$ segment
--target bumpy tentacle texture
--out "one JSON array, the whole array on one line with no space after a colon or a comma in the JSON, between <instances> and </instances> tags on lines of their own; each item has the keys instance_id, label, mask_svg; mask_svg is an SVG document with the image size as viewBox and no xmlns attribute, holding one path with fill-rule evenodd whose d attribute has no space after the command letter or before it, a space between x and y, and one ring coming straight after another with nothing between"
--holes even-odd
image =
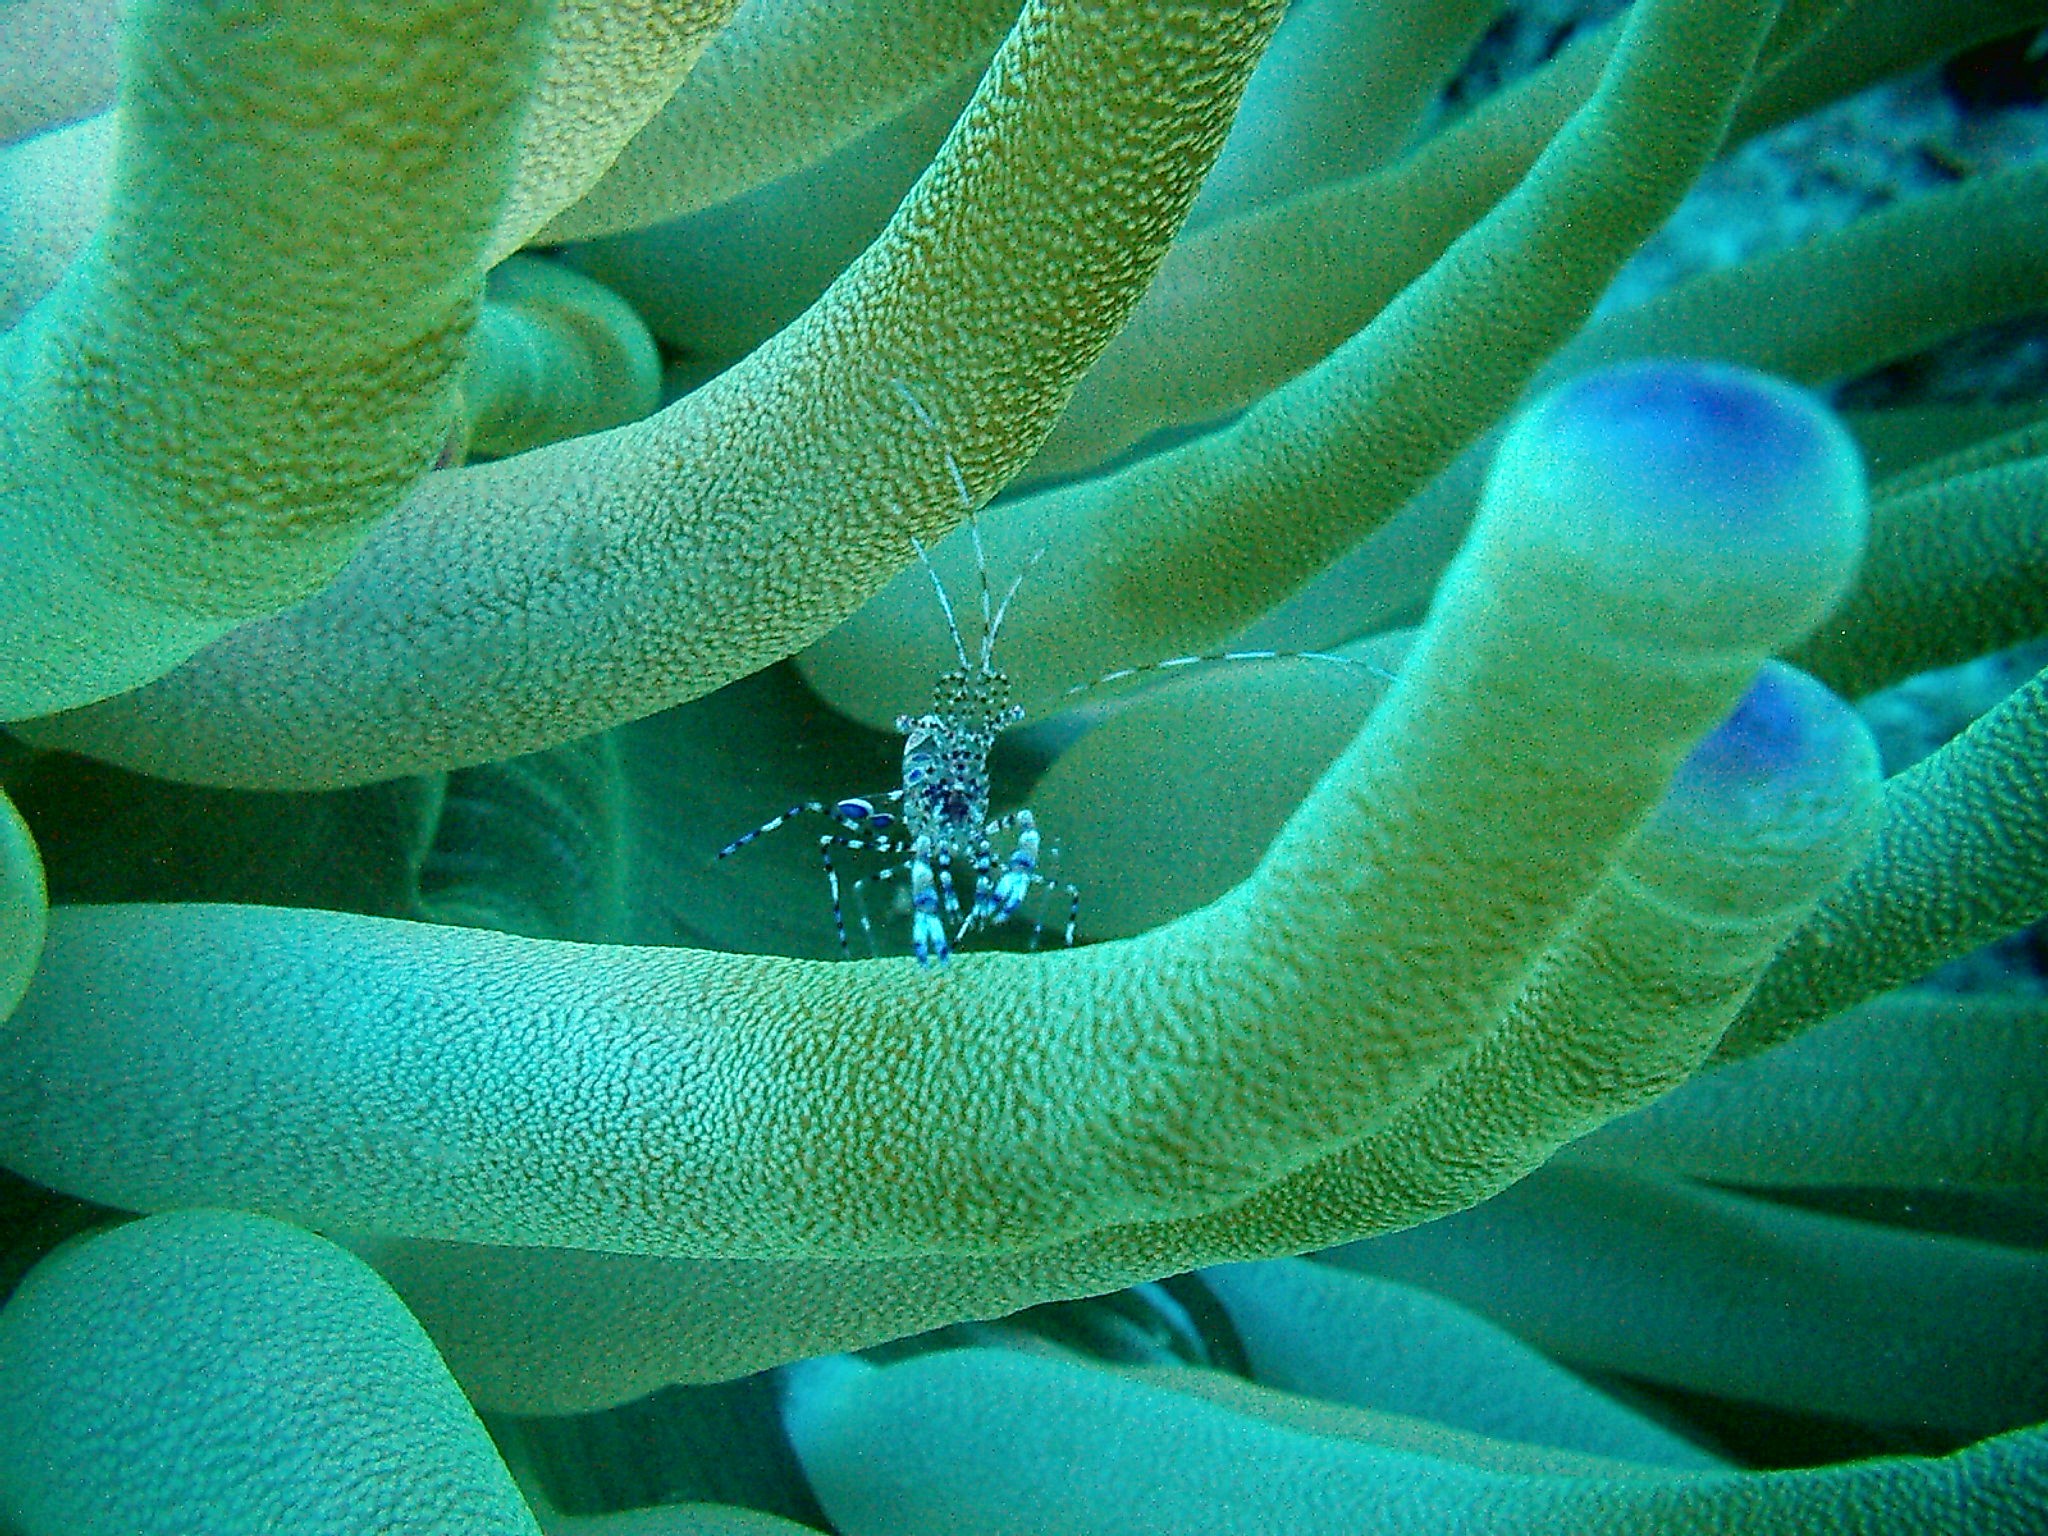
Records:
<instances>
[{"instance_id":1,"label":"bumpy tentacle texture","mask_svg":"<svg viewBox=\"0 0 2048 1536\"><path fill-rule=\"evenodd\" d=\"M1624 359L1707 354L1827 385L2048 295L2038 169L1985 175L1581 326L1614 269L1720 146L1879 76L2043 18L2042 0L1654 0L1379 169L1486 5L1444 0L1376 4L1371 90L1330 98L1305 47L1249 88L1270 126L1376 107L1291 196L1174 240L1279 1L1034 0L923 182L816 306L745 359L665 332L672 372L731 371L651 418L645 338L601 291L535 303L497 258L597 182L556 228L605 227L808 167L864 129L911 139L960 100L1012 4L751 2L662 116L603 174L730 5L579 0L540 10L394 5L135 8L127 114L28 139L0 159L0 314L42 307L6 339L0 478L0 700L42 717L1 740L0 1003L0 1198L0 1289L70 1236L147 1209L222 1202L319 1223L386 1276L474 1405L556 1415L1166 1274L1359 1239L1328 1266L1211 1270L1210 1306L1256 1379L960 1359L795 1378L790 1424L848 1530L878 1506L957 1530L1158 1511L1172 1525L1569 1529L2033 1530L2044 1522L2043 1361L2041 1007L2023 992L1878 994L2048 909L2043 677L1879 792L1870 742L1837 699L2040 630L2040 405L1860 414L1881 477L1865 565L1854 456L1808 399L1735 372ZM290 1456L324 1498L354 1445L377 1454L351 1487L426 1520L461 1486L508 1530L532 1527L418 1332L357 1262L267 1217L167 1215L57 1251L0 1319L0 1488L29 1531L146 1527L91 1501L168 1467L258 1521ZM1257 623L1348 645L1401 679L1296 664L1192 674L1000 744L998 792L1056 758L1030 797L1085 903L1073 952L961 955L944 971L833 962L816 844L791 835L709 868L711 849L788 804L895 785L902 738L862 728L926 697L930 588L832 644L866 652L830 710L784 665L962 518L949 453L978 504L1027 464L1089 470L1145 432L1247 407L1211 439L986 514L998 586L1046 539L998 656L1030 698ZM1836 1428L1798 1473L1751 1474L1753 1447L1692 1445L1559 1367ZM1001 1404L1023 1372L1161 1458L1099 1479L1076 1447L1057 1489ZM547 1532L789 1529L734 1509L578 1515L527 1484ZM1312 163L1250 133L1231 151L1246 200ZM1360 1332L1430 1339L1429 1369L1327 1341ZM880 1477L919 1444L945 1461L902 1500ZM438 473L479 419L498 462ZM384 1426L335 1383L368 1360ZM1133 315L1055 439L1046 435L1090 362Z\"/></svg>"},{"instance_id":2,"label":"bumpy tentacle texture","mask_svg":"<svg viewBox=\"0 0 2048 1536\"><path fill-rule=\"evenodd\" d=\"M1802 397L1748 375L1659 365L1599 376L1536 408L1504 449L1474 539L1396 688L1245 883L1212 907L1135 941L1040 957L974 956L937 982L908 963L852 967L661 950L598 950L305 911L107 908L64 912L0 1070L8 1162L71 1191L138 1208L207 1198L372 1232L704 1256L867 1261L930 1253L1011 1256L1072 1277L1324 1241L1469 1203L1581 1131L1685 1074L1811 897L1857 853L1873 807L1874 757L1820 689L1774 671L1679 775L1665 813L1629 841L1696 739L1740 697L1767 651L1813 624L1849 579L1862 536L1861 474L1840 429ZM219 1145L166 1164L153 1153L166 1126L256 1080L276 1085L218 1124Z\"/></svg>"},{"instance_id":3,"label":"bumpy tentacle texture","mask_svg":"<svg viewBox=\"0 0 2048 1536\"><path fill-rule=\"evenodd\" d=\"M1011 619L1013 646L1034 660L1016 679L1026 708L1048 706L1064 687L1135 659L1211 648L1278 601L1396 508L1453 455L1459 445L1510 404L1537 364L1578 327L1619 262L1662 221L1721 142L1730 111L1777 14L1774 3L1653 0L1636 10L1594 97L1566 123L1522 182L1361 333L1308 374L1268 396L1228 430L1138 463L1116 475L1051 492L990 528L989 551L999 566L1018 570L1036 547L1047 549L1033 579L1063 593L1060 607L1026 607ZM900 638L929 624L928 601L902 581L885 598L807 657L807 677L836 707L874 724L888 720L915 686ZM1155 600L1162 589L1181 594L1167 609Z\"/></svg>"},{"instance_id":4,"label":"bumpy tentacle texture","mask_svg":"<svg viewBox=\"0 0 2048 1536\"><path fill-rule=\"evenodd\" d=\"M1659 1467L1698 1470L1724 1465L1719 1459L1587 1384L1504 1331L1437 1295L1331 1265L1301 1259L1206 1269L1201 1277L1225 1308L1244 1349L1251 1378L1275 1389L1520 1444Z\"/></svg>"},{"instance_id":5,"label":"bumpy tentacle texture","mask_svg":"<svg viewBox=\"0 0 2048 1536\"><path fill-rule=\"evenodd\" d=\"M1928 759L1887 782L1885 819L1870 853L1789 946L1721 1044L1724 1056L1750 1055L1804 1027L2040 918L2048 907L2048 671L2038 674Z\"/></svg>"},{"instance_id":6,"label":"bumpy tentacle texture","mask_svg":"<svg viewBox=\"0 0 2048 1536\"><path fill-rule=\"evenodd\" d=\"M0 20L0 146L100 110L112 99L116 83L114 58L117 6L110 0L33 0L10 6Z\"/></svg>"},{"instance_id":7,"label":"bumpy tentacle texture","mask_svg":"<svg viewBox=\"0 0 2048 1536\"><path fill-rule=\"evenodd\" d=\"M1194 228L1379 163L1400 149L1434 104L1439 83L1503 9L1501 0L1427 0L1400 8L1365 0L1309 0L1291 7L1288 24L1261 67L1235 128L1190 220ZM1364 57L1379 63L1363 80L1351 62Z\"/></svg>"},{"instance_id":8,"label":"bumpy tentacle texture","mask_svg":"<svg viewBox=\"0 0 2048 1536\"><path fill-rule=\"evenodd\" d=\"M2048 1417L2048 1260L2040 1252L1791 1208L1654 1175L1555 1168L1525 1181L1485 1205L1433 1224L1347 1246L1331 1257L1367 1272L1427 1288L1471 1307L1566 1362L1801 1411L1930 1430L1961 1438L1993 1433Z\"/></svg>"},{"instance_id":9,"label":"bumpy tentacle texture","mask_svg":"<svg viewBox=\"0 0 2048 1536\"><path fill-rule=\"evenodd\" d=\"M685 393L725 371L798 318L881 233L955 124L976 86L997 40L992 38L982 55L934 85L924 99L827 156L757 188L661 224L571 246L564 255L628 300L672 351L671 386ZM814 13L840 15L849 8L809 6Z\"/></svg>"},{"instance_id":10,"label":"bumpy tentacle texture","mask_svg":"<svg viewBox=\"0 0 2048 1536\"><path fill-rule=\"evenodd\" d=\"M5 215L6 253L0 264L0 325L12 328L57 282L104 215L108 190L100 168L110 159L114 125L111 113L103 115L0 149L0 209Z\"/></svg>"},{"instance_id":11,"label":"bumpy tentacle texture","mask_svg":"<svg viewBox=\"0 0 2048 1536\"><path fill-rule=\"evenodd\" d=\"M248 787L319 787L512 756L652 712L786 655L851 613L910 559L910 539L934 540L962 516L942 454L898 388L906 380L925 396L982 499L1033 452L1076 380L1128 312L1184 216L1279 5L1148 4L1105 7L1044 0L1026 10L947 145L881 238L800 321L720 379L647 422L428 480L332 587L286 614L246 627L153 686L37 726L37 737L164 776Z\"/></svg>"},{"instance_id":12,"label":"bumpy tentacle texture","mask_svg":"<svg viewBox=\"0 0 2048 1536\"><path fill-rule=\"evenodd\" d=\"M1444 1432L1401 1435L1374 1423L1306 1426L1269 1420L1239 1403L1210 1403L1171 1380L1144 1380L1027 1355L975 1350L928 1356L880 1369L854 1361L822 1361L797 1376L789 1409L791 1433L836 1528L856 1536L1037 1529L1077 1533L1133 1531L1127 1512L1142 1508L1155 1529L1237 1536L1283 1527L1311 1536L1456 1528L1496 1536L1567 1529L1601 1536L1704 1535L1758 1529L2026 1536L2048 1510L2042 1430L2014 1432L1942 1461L1880 1460L1796 1473L1654 1473L1622 1463L1598 1475L1583 1462L1528 1454L1509 1442L1462 1443Z\"/></svg>"},{"instance_id":13,"label":"bumpy tentacle texture","mask_svg":"<svg viewBox=\"0 0 2048 1536\"><path fill-rule=\"evenodd\" d=\"M2048 1186L2048 1084L2019 1066L2039 1061L2048 1047L2048 1002L2036 996L1972 995L1917 989L1890 995L1841 1014L1766 1055L1695 1078L1665 1100L1610 1125L1574 1147L1573 1157L1674 1171L1724 1184L1757 1187L1843 1187L2037 1190Z\"/></svg>"},{"instance_id":14,"label":"bumpy tentacle texture","mask_svg":"<svg viewBox=\"0 0 2048 1536\"><path fill-rule=\"evenodd\" d=\"M0 145L94 114L115 95L115 7L112 0L33 0L7 8L0 20Z\"/></svg>"},{"instance_id":15,"label":"bumpy tentacle texture","mask_svg":"<svg viewBox=\"0 0 2048 1536\"><path fill-rule=\"evenodd\" d=\"M1098 1290L1200 1262L1287 1252L1472 1202L1527 1170L1565 1138L1650 1097L1699 1061L1752 978L1823 880L1846 865L1874 811L1871 757L1860 733L1816 688L1788 672L1774 672L1682 774L1677 787L1582 918L1556 941L1518 1007L1470 1058L1376 1132L1210 1217L1113 1228L1006 1260L910 1260L849 1266L819 1262L686 1264L650 1258L378 1243L367 1249L431 1326L466 1385L489 1404L546 1412L613 1402L674 1376L716 1377L835 1339L864 1342L1039 1296ZM636 1352L610 1342L623 1335L639 1342Z\"/></svg>"},{"instance_id":16,"label":"bumpy tentacle texture","mask_svg":"<svg viewBox=\"0 0 2048 1536\"><path fill-rule=\"evenodd\" d=\"M1717 6L1639 7L1594 87L1590 58L1568 54L1553 80L1452 128L1388 171L1189 238L1082 391L1061 433L1103 434L1045 467L1072 472L1154 428L1196 422L1253 402L1231 426L1099 477L1018 499L983 530L993 560L1012 570L1043 547L1033 580L1067 594L1059 605L1024 605L1011 629L1024 701L1056 708L1062 688L1133 660L1213 648L1312 578L1346 546L1379 528L1537 372L1552 383L1600 362L1661 352L1745 362L1816 384L1896 358L1953 331L2048 301L2041 171L2010 173L1884 212L1811 253L1761 260L1747 283L1716 273L1661 302L1592 325L1560 353L1617 267L1655 227L1718 144L1752 73L1735 68L1745 45L1770 57L1788 41ZM937 634L925 594L907 579L803 658L807 677L838 709L883 724L924 685L915 667ZM1362 564L1331 573L1331 585L1367 588L1389 557L1366 544ZM958 539L937 558L956 580L972 561ZM1281 642L1319 647L1361 631L1357 624ZM1636 153L1625 161L1609 152L1609 133L1625 137ZM1729 66L1725 75L1695 65L1706 54ZM1165 590L1199 600L1158 601Z\"/></svg>"},{"instance_id":17,"label":"bumpy tentacle texture","mask_svg":"<svg viewBox=\"0 0 2048 1536\"><path fill-rule=\"evenodd\" d=\"M438 454L454 420L455 387L481 284L486 241L512 173L518 110L542 61L545 9L447 1L418 7L302 7L289 28L267 25L259 7L143 5L128 36L121 158L108 214L86 258L9 334L0 355L0 454L7 516L1 534L0 639L10 660L0 684L0 717L18 718L112 694L158 675L242 620L322 587Z\"/></svg>"},{"instance_id":18,"label":"bumpy tentacle texture","mask_svg":"<svg viewBox=\"0 0 2048 1536\"><path fill-rule=\"evenodd\" d=\"M695 0L682 4L648 0L562 0L553 6L545 56L518 129L515 172L501 199L484 258L494 262L525 244L542 222L587 191L629 139L674 91L737 0ZM114 165L114 113L105 114L0 152L0 202L11 204L12 226L6 230L12 268L0 281L0 316L9 324L48 289L86 242L105 204ZM116 8L99 0L41 0L10 8L0 27L39 10L74 8L82 31L111 22ZM0 57L14 59L15 40L0 36ZM11 82L0 74L0 119ZM109 88L114 49L108 38L106 62ZM23 218L32 226L24 241Z\"/></svg>"},{"instance_id":19,"label":"bumpy tentacle texture","mask_svg":"<svg viewBox=\"0 0 2048 1536\"><path fill-rule=\"evenodd\" d=\"M25 1536L173 1536L365 1531L537 1536L538 1529L482 1427L418 1326L374 1272L318 1237L267 1219L234 1213L186 1212L150 1218L80 1241L42 1264L0 1313L0 1421L8 1451L0 1463L0 1512Z\"/></svg>"},{"instance_id":20,"label":"bumpy tentacle texture","mask_svg":"<svg viewBox=\"0 0 2048 1536\"><path fill-rule=\"evenodd\" d=\"M956 71L985 56L1021 9L1016 0L851 0L825 7L802 0L752 0L713 44L688 83L621 152L602 180L549 224L545 238L562 241L635 228L711 205L816 162L936 89Z\"/></svg>"},{"instance_id":21,"label":"bumpy tentacle texture","mask_svg":"<svg viewBox=\"0 0 2048 1536\"><path fill-rule=\"evenodd\" d=\"M1367 323L1522 178L1564 121L1587 101L1620 29L1613 25L1577 42L1545 69L1492 97L1391 165L1199 232L1180 242L1127 329L1106 352L1031 468L1039 474L1069 473L1098 463L1158 428L1216 420L1308 369ZM1859 5L1833 45L1800 50L1804 29L1778 25L1735 111L1728 137L1735 143L1856 85L1915 67L1973 42L2026 24L2026 8L2004 0L1965 6Z\"/></svg>"},{"instance_id":22,"label":"bumpy tentacle texture","mask_svg":"<svg viewBox=\"0 0 2048 1536\"><path fill-rule=\"evenodd\" d=\"M514 257L493 270L464 387L469 452L497 457L634 421L656 408L660 393L660 359L640 317L609 290L553 262Z\"/></svg>"},{"instance_id":23,"label":"bumpy tentacle texture","mask_svg":"<svg viewBox=\"0 0 2048 1536\"><path fill-rule=\"evenodd\" d=\"M48 903L43 868L34 840L12 801L0 791L0 1021L5 1021L18 1003L39 960L45 936Z\"/></svg>"},{"instance_id":24,"label":"bumpy tentacle texture","mask_svg":"<svg viewBox=\"0 0 2048 1536\"><path fill-rule=\"evenodd\" d=\"M1815 386L1864 373L1962 332L2040 307L2048 295L2048 170L2031 164L1983 176L1875 212L1854 223L1735 265L1708 271L1629 309L1595 319L1542 366L1537 378L1552 384L1604 363L1661 354L1711 358L1757 367ZM1425 597L1468 516L1482 452L1471 451L1403 510L1398 526L1360 544L1268 619L1266 644L1322 646L1339 637L1409 621L1418 589ZM1882 543L1893 541L1902 526L1895 519L1881 531L1873 566L1893 563ZM1971 230L1966 241L1951 238L1957 227Z\"/></svg>"},{"instance_id":25,"label":"bumpy tentacle texture","mask_svg":"<svg viewBox=\"0 0 2048 1536\"><path fill-rule=\"evenodd\" d=\"M499 210L489 254L494 262L525 244L545 222L587 193L604 175L626 145L678 90L705 49L737 9L740 0L555 0L545 63L520 129L517 175Z\"/></svg>"}]
</instances>

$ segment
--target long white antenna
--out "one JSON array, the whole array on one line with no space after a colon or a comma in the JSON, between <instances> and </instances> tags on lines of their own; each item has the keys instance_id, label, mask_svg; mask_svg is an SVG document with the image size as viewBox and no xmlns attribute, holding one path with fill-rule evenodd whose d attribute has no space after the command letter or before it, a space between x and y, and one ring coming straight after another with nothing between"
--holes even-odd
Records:
<instances>
[{"instance_id":1,"label":"long white antenna","mask_svg":"<svg viewBox=\"0 0 2048 1536\"><path fill-rule=\"evenodd\" d=\"M971 542L974 552L977 566L982 627L981 656L982 672L990 671L995 630L1000 622L1000 608L992 612L991 596L985 552L979 531L978 519L970 506L967 516ZM952 457L949 451L947 455L949 463ZM1003 606L1007 606L1007 596Z\"/></svg>"},{"instance_id":2,"label":"long white antenna","mask_svg":"<svg viewBox=\"0 0 2048 1536\"><path fill-rule=\"evenodd\" d=\"M1008 588L1001 602L996 608L986 631L983 649L983 666L986 671L991 665L995 639L1010 605L1031 570L1045 554L1046 550L1042 547L1031 555Z\"/></svg>"},{"instance_id":3,"label":"long white antenna","mask_svg":"<svg viewBox=\"0 0 2048 1536\"><path fill-rule=\"evenodd\" d=\"M981 540L975 506L961 466L946 441L943 429L903 379L897 378L891 381L938 447L966 518L977 566L982 633L981 646L981 671L987 673L991 668L995 633L1000 624L1001 612L1009 604L1007 595L1000 608L993 605L984 546ZM928 558L924 562L940 595L964 671L970 667L950 603ZM926 555L921 545L917 546L922 559Z\"/></svg>"},{"instance_id":4,"label":"long white antenna","mask_svg":"<svg viewBox=\"0 0 2048 1536\"><path fill-rule=\"evenodd\" d=\"M911 542L930 579L946 622L949 634L956 651L963 674L972 670L972 664L967 655L948 594L922 542L912 535Z\"/></svg>"},{"instance_id":5,"label":"long white antenna","mask_svg":"<svg viewBox=\"0 0 2048 1536\"><path fill-rule=\"evenodd\" d=\"M1208 664L1294 660L1328 663L1360 671L1376 679L1390 684L1398 680L1395 674L1372 662L1339 654L1311 651L1285 651L1261 649L1187 655L1120 668L1067 688L1062 696L1070 698L1135 676Z\"/></svg>"}]
</instances>

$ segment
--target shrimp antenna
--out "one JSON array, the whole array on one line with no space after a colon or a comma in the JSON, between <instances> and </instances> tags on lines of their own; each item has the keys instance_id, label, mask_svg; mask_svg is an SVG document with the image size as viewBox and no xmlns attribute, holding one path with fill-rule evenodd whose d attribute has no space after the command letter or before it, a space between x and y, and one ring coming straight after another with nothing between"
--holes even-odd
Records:
<instances>
[{"instance_id":1,"label":"shrimp antenna","mask_svg":"<svg viewBox=\"0 0 2048 1536\"><path fill-rule=\"evenodd\" d=\"M958 460L946 442L943 429L903 379L895 378L891 382L939 448L966 518L977 565L982 633L982 669L987 672L992 652L994 630L1000 621L993 605L984 547L981 540L974 502ZM956 646L960 649L963 669L969 665L956 630Z\"/></svg>"},{"instance_id":2,"label":"shrimp antenna","mask_svg":"<svg viewBox=\"0 0 2048 1536\"><path fill-rule=\"evenodd\" d=\"M983 649L983 667L986 671L991 664L995 639L1012 601L1023 584L1026 577L1047 551L1042 547L1029 557L1023 568L1011 582L1000 603L996 607L986 632Z\"/></svg>"},{"instance_id":3,"label":"shrimp antenna","mask_svg":"<svg viewBox=\"0 0 2048 1536\"><path fill-rule=\"evenodd\" d=\"M981 654L982 671L986 673L990 668L995 632L1000 623L1002 608L1007 606L1008 598L992 611L992 605L986 558L976 515L970 507L967 520L978 573L982 631Z\"/></svg>"},{"instance_id":4,"label":"shrimp antenna","mask_svg":"<svg viewBox=\"0 0 2048 1536\"><path fill-rule=\"evenodd\" d=\"M922 542L912 535L911 542L930 580L946 622L949 634L959 660L963 675L972 669L949 596Z\"/></svg>"},{"instance_id":5,"label":"shrimp antenna","mask_svg":"<svg viewBox=\"0 0 2048 1536\"><path fill-rule=\"evenodd\" d=\"M1285 661L1319 662L1356 670L1387 684L1398 681L1397 675L1375 663L1358 658L1328 652L1257 649L1186 655L1120 668L1067 688L1062 697L1071 698L1141 675L1223 663Z\"/></svg>"}]
</instances>

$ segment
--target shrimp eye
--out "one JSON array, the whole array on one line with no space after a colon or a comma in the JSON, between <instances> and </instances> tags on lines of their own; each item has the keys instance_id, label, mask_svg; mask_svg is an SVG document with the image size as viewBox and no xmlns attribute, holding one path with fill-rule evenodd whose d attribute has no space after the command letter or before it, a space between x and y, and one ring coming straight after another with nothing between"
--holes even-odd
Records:
<instances>
[{"instance_id":1,"label":"shrimp eye","mask_svg":"<svg viewBox=\"0 0 2048 1536\"><path fill-rule=\"evenodd\" d=\"M873 816L873 808L870 802L859 798L853 798L838 801L833 809L833 814L842 820L856 822L864 821Z\"/></svg>"}]
</instances>

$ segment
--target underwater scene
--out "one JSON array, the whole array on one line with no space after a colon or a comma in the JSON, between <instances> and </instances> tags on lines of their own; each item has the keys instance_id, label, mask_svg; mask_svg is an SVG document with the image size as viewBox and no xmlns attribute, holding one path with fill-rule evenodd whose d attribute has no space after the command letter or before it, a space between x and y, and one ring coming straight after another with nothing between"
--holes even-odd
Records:
<instances>
[{"instance_id":1,"label":"underwater scene","mask_svg":"<svg viewBox=\"0 0 2048 1536\"><path fill-rule=\"evenodd\" d=\"M2048 1503L2048 0L14 0L0 23L0 1536L1726 1536L2042 1536Z\"/></svg>"}]
</instances>

